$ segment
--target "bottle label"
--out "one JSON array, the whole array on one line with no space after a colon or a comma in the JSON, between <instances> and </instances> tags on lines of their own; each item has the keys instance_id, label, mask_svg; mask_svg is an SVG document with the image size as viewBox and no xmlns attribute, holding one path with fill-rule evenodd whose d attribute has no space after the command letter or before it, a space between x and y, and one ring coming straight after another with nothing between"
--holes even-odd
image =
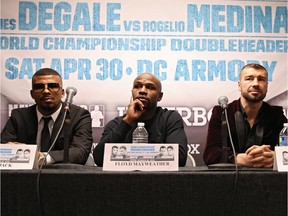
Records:
<instances>
[{"instance_id":1,"label":"bottle label","mask_svg":"<svg viewBox=\"0 0 288 216\"><path fill-rule=\"evenodd\" d=\"M283 136L279 136L279 146L288 146L288 136L282 135Z\"/></svg>"},{"instance_id":2,"label":"bottle label","mask_svg":"<svg viewBox=\"0 0 288 216\"><path fill-rule=\"evenodd\" d=\"M136 143L148 143L148 136L146 135L139 136L139 133L138 136L134 135L133 136L133 141L131 142Z\"/></svg>"}]
</instances>

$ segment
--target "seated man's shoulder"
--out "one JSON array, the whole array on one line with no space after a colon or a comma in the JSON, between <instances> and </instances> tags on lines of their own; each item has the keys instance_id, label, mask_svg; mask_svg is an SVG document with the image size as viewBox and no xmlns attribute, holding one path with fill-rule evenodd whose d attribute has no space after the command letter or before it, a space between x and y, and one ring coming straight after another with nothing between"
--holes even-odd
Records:
<instances>
[{"instance_id":1,"label":"seated man's shoulder","mask_svg":"<svg viewBox=\"0 0 288 216\"><path fill-rule=\"evenodd\" d=\"M72 104L70 106L70 110L76 113L81 112L87 113L85 112L90 113L87 109L83 108L83 107Z\"/></svg>"},{"instance_id":2,"label":"seated man's shoulder","mask_svg":"<svg viewBox=\"0 0 288 216\"><path fill-rule=\"evenodd\" d=\"M276 112L281 112L282 114L283 110L283 107L281 106L275 105L271 105L267 103L264 103L264 105L266 108L267 109L270 111L274 112L278 113Z\"/></svg>"},{"instance_id":3,"label":"seated man's shoulder","mask_svg":"<svg viewBox=\"0 0 288 216\"><path fill-rule=\"evenodd\" d=\"M12 110L12 114L10 115L19 115L24 116L22 115L26 116L30 115L32 113L34 114L36 110L36 106L34 103L34 105L26 107L17 108Z\"/></svg>"},{"instance_id":4,"label":"seated man's shoulder","mask_svg":"<svg viewBox=\"0 0 288 216\"><path fill-rule=\"evenodd\" d=\"M168 109L166 108L162 108L163 115L164 117L175 116L180 116L180 114L175 110Z\"/></svg>"},{"instance_id":5,"label":"seated man's shoulder","mask_svg":"<svg viewBox=\"0 0 288 216\"><path fill-rule=\"evenodd\" d=\"M180 123L181 125L183 124L183 120L181 116L178 112L179 111L174 110L170 110L166 108L164 108L163 110L162 108L162 112L159 116L162 120L162 121L167 123L168 124L176 124Z\"/></svg>"}]
</instances>

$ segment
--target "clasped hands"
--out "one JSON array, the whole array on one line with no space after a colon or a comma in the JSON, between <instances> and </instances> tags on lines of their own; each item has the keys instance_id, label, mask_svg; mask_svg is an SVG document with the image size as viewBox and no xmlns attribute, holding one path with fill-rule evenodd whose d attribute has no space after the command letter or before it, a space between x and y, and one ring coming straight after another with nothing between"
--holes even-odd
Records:
<instances>
[{"instance_id":1,"label":"clasped hands","mask_svg":"<svg viewBox=\"0 0 288 216\"><path fill-rule=\"evenodd\" d=\"M273 152L270 148L270 145L264 145L260 146L256 145L252 145L245 153L241 153L237 155L236 160L238 165L242 166L260 168L269 168L273 166L274 158L274 150Z\"/></svg>"}]
</instances>

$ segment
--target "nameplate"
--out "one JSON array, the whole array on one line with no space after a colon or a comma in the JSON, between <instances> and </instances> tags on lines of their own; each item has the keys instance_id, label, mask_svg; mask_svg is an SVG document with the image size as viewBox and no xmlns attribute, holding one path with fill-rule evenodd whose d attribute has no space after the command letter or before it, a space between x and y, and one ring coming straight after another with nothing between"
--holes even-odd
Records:
<instances>
[{"instance_id":1,"label":"nameplate","mask_svg":"<svg viewBox=\"0 0 288 216\"><path fill-rule=\"evenodd\" d=\"M134 170L143 171L178 171L178 150L178 144L158 144L160 143L154 144L138 144L116 143L105 143L104 157L103 170L106 171L136 171Z\"/></svg>"},{"instance_id":2,"label":"nameplate","mask_svg":"<svg viewBox=\"0 0 288 216\"><path fill-rule=\"evenodd\" d=\"M288 146L275 146L274 164L273 169L274 170L278 170L280 172L288 172Z\"/></svg>"},{"instance_id":3,"label":"nameplate","mask_svg":"<svg viewBox=\"0 0 288 216\"><path fill-rule=\"evenodd\" d=\"M0 170L27 169L33 169L34 166L38 165L34 164L35 160L37 145L16 144L0 144Z\"/></svg>"}]
</instances>

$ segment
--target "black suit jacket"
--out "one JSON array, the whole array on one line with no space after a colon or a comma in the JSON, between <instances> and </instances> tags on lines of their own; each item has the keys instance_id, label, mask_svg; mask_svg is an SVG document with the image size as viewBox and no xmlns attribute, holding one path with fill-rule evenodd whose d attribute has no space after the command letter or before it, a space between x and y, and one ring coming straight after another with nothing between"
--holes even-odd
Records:
<instances>
[{"instance_id":1,"label":"black suit jacket","mask_svg":"<svg viewBox=\"0 0 288 216\"><path fill-rule=\"evenodd\" d=\"M264 101L260 111L259 122L255 135L255 145L271 145L272 151L277 144L278 146L279 138L279 133L283 127L283 123L287 122L287 118L285 116L283 112L283 108L279 106L271 106ZM209 124L208 132L207 136L206 145L204 152L203 158L206 165L218 163L223 162L222 138L221 134L222 114L222 108L219 106L215 106L212 111L212 115ZM243 153L251 146L245 146L245 141L246 139L244 129L244 125L243 114L241 108L240 99L234 101L229 104L227 109L228 119L230 127L232 138L236 153ZM228 157L233 156L230 139L228 135L227 140L227 146L231 148L228 152Z\"/></svg>"},{"instance_id":2,"label":"black suit jacket","mask_svg":"<svg viewBox=\"0 0 288 216\"><path fill-rule=\"evenodd\" d=\"M71 120L70 124L69 151L69 159L71 163L81 164L85 164L90 153L93 140L92 135L91 118L90 113L86 110L82 108L72 104L70 107L70 114ZM17 142L29 144L36 144L36 140L38 127L38 123L36 109L36 104L27 108L21 108L12 110L11 116L8 120L1 134L1 143L13 142ZM55 160L56 163L63 162L64 134L64 126L61 131L58 137L54 147L50 153L51 157ZM62 104L62 108L54 124L53 129L51 136L52 141L55 139L56 135L59 130L61 126L62 121L64 117L64 104Z\"/></svg>"}]
</instances>

